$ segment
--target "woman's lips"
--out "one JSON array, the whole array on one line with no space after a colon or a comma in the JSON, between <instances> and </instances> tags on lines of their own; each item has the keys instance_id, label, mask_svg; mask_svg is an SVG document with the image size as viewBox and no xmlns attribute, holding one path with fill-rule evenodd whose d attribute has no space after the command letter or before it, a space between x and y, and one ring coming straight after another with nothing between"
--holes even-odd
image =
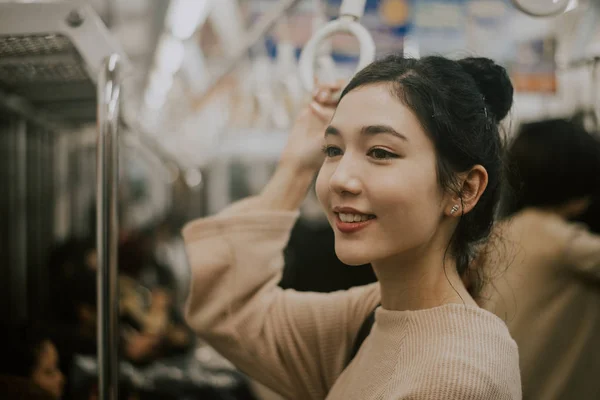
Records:
<instances>
[{"instance_id":1,"label":"woman's lips","mask_svg":"<svg viewBox=\"0 0 600 400\"><path fill-rule=\"evenodd\" d=\"M374 222L376 218L375 216L369 216L369 218L365 220L349 222L344 222L340 217L340 213L335 213L335 223L336 227L340 232L348 234L357 232L365 228Z\"/></svg>"}]
</instances>

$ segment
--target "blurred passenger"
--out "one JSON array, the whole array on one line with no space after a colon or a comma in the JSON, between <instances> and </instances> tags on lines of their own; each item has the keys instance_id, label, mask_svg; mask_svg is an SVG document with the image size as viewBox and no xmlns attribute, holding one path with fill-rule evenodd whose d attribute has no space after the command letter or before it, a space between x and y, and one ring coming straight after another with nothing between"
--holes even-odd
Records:
<instances>
[{"instance_id":1,"label":"blurred passenger","mask_svg":"<svg viewBox=\"0 0 600 400\"><path fill-rule=\"evenodd\" d=\"M65 322L73 321L74 317L72 313L72 303L70 293L72 286L72 281L79 272L86 268L95 265L95 244L90 241L75 238L71 238L61 243L57 244L51 252L48 264L48 271L50 291L51 313L49 318L56 321Z\"/></svg>"},{"instance_id":2,"label":"blurred passenger","mask_svg":"<svg viewBox=\"0 0 600 400\"><path fill-rule=\"evenodd\" d=\"M152 225L128 234L126 238L122 240L119 246L119 267L120 273L133 279L143 286L151 290L158 289L164 290L168 292L169 297L173 297L176 290L176 284L174 276L169 267L160 262L157 258L155 253L157 244L156 235L156 227Z\"/></svg>"},{"instance_id":3,"label":"blurred passenger","mask_svg":"<svg viewBox=\"0 0 600 400\"><path fill-rule=\"evenodd\" d=\"M31 383L34 387L38 387L55 399L60 399L63 394L65 379L59 367L59 355L52 341L48 338L36 332L28 326L22 326L17 328L10 327L4 328L1 346L3 351L0 357L0 375L4 375L3 382L12 387L11 377L21 378ZM35 388L30 388L25 391L30 394L35 394ZM19 378L12 383L19 386ZM21 381L22 387L27 386Z\"/></svg>"},{"instance_id":4,"label":"blurred passenger","mask_svg":"<svg viewBox=\"0 0 600 400\"><path fill-rule=\"evenodd\" d=\"M600 236L589 231L581 221L587 218L597 227L597 209L589 210L592 199L598 198L600 187L600 143L580 126L564 120L549 120L524 125L509 149L509 184L514 190L507 203L507 220L497 226L500 241L491 244L484 254L488 265L506 265L505 270L498 271L498 278L483 290L481 303L506 321L513 336L519 347L524 399L540 400L571 399L583 400L600 398L600 281Z\"/></svg>"},{"instance_id":5,"label":"blurred passenger","mask_svg":"<svg viewBox=\"0 0 600 400\"><path fill-rule=\"evenodd\" d=\"M179 354L191 350L195 342L191 329L185 324L177 303L177 285L172 271L158 260L155 253L157 242L153 227L131 234L120 246L119 258L121 294L121 311L124 324L124 353L132 362L145 363L161 357Z\"/></svg>"},{"instance_id":6,"label":"blurred passenger","mask_svg":"<svg viewBox=\"0 0 600 400\"><path fill-rule=\"evenodd\" d=\"M40 387L29 379L16 376L0 375L0 398L8 400L55 400L54 396L53 396L45 390Z\"/></svg>"},{"instance_id":7,"label":"blurred passenger","mask_svg":"<svg viewBox=\"0 0 600 400\"><path fill-rule=\"evenodd\" d=\"M158 225L156 235L155 253L158 263L164 265L170 269L173 280L174 298L175 305L179 308L182 308L187 297L189 289L189 285L191 273L185 251L184 243L180 233L183 224L179 222L175 216L171 215L166 218Z\"/></svg>"},{"instance_id":8,"label":"blurred passenger","mask_svg":"<svg viewBox=\"0 0 600 400\"><path fill-rule=\"evenodd\" d=\"M169 293L156 287L152 292L134 280L124 275L119 278L120 296L120 313L123 353L123 357L132 362L142 364L151 362L161 357L174 355L187 351L193 346L194 340L192 332L185 324L182 317L172 306ZM77 323L74 329L76 333L79 353L90 354L90 350L95 353L95 345L97 338L97 306L96 271L85 269L75 275L70 292Z\"/></svg>"}]
</instances>

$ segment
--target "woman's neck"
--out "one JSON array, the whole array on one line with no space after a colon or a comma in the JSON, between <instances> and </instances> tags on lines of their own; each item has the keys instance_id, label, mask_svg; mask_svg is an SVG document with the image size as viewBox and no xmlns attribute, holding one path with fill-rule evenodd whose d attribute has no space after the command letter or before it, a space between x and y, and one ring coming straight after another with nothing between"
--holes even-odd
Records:
<instances>
[{"instance_id":1,"label":"woman's neck","mask_svg":"<svg viewBox=\"0 0 600 400\"><path fill-rule=\"evenodd\" d=\"M380 283L382 308L389 310L417 310L431 308L452 303L477 305L466 289L456 269L456 264L453 258L448 255L444 260L445 252L427 252L426 254L414 255L401 254L392 258L372 263L373 269Z\"/></svg>"}]
</instances>

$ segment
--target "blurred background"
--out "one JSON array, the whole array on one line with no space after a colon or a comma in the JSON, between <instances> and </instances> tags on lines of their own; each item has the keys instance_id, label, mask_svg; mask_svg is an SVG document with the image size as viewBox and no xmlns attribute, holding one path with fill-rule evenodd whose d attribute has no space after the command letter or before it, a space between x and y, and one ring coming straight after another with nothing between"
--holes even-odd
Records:
<instances>
[{"instance_id":1,"label":"blurred background","mask_svg":"<svg viewBox=\"0 0 600 400\"><path fill-rule=\"evenodd\" d=\"M239 372L190 333L181 316L190 274L179 232L185 222L217 212L237 199L260 192L274 168L292 122L307 98L299 79L297 59L308 38L327 21L338 16L341 0L139 0L0 1L0 316L6 324L4 344L16 338L33 344L39 331L52 340L60 356L61 398L93 399L97 392L96 325L96 199L97 101L96 86L102 58L115 51L127 62L122 72L119 169L119 259L122 398L268 399L274 396ZM504 125L508 137L525 123L554 117L579 120L589 132L597 132L599 111L600 5L594 0L572 0L554 16L538 17L526 13L509 0L368 0L362 22L374 38L378 56L394 52L418 57L435 53L453 57L486 56L507 67L516 90L515 105ZM333 254L333 233L321 216L315 196L309 194L288 246L282 286L299 290L330 291L374 281L370 268L346 269ZM358 45L353 37L336 34L322 53L334 62L318 71L323 77L348 78L358 61ZM143 336L154 328L162 333L160 343Z\"/></svg>"}]
</instances>

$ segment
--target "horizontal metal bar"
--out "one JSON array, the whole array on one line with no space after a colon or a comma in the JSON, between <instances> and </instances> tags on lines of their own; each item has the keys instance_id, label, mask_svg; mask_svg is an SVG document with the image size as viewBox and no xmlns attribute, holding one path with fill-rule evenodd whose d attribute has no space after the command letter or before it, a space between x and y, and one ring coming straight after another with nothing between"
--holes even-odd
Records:
<instances>
[{"instance_id":1,"label":"horizontal metal bar","mask_svg":"<svg viewBox=\"0 0 600 400\"><path fill-rule=\"evenodd\" d=\"M304 0L280 0L278 3L270 7L270 11L262 16L257 22L255 22L247 34L243 43L238 50L225 64L223 68L221 68L219 73L208 86L205 92L205 95L210 93L212 89L219 85L224 78L225 78L240 65L240 63L247 55L250 49L264 37L269 31L275 27L279 19L292 8Z\"/></svg>"},{"instance_id":2,"label":"horizontal metal bar","mask_svg":"<svg viewBox=\"0 0 600 400\"><path fill-rule=\"evenodd\" d=\"M27 64L42 64L46 65L59 64L81 64L83 60L73 53L59 54L43 55L10 56L8 57L0 57L0 66L8 65Z\"/></svg>"},{"instance_id":3,"label":"horizontal metal bar","mask_svg":"<svg viewBox=\"0 0 600 400\"><path fill-rule=\"evenodd\" d=\"M26 99L20 96L12 94L0 88L0 105L34 123L42 126L54 131L66 131L74 129L76 126L66 121L58 118L37 108Z\"/></svg>"},{"instance_id":4,"label":"horizontal metal bar","mask_svg":"<svg viewBox=\"0 0 600 400\"><path fill-rule=\"evenodd\" d=\"M562 70L572 69L577 68L588 66L595 66L599 64L600 64L600 56L596 56L594 57L586 58L573 61L569 62L565 67L559 68Z\"/></svg>"},{"instance_id":5,"label":"horizontal metal bar","mask_svg":"<svg viewBox=\"0 0 600 400\"><path fill-rule=\"evenodd\" d=\"M185 171L189 166L185 165L173 155L169 153L161 146L159 142L150 135L146 133L139 123L137 121L131 122L125 119L121 113L121 125L123 126L124 130L128 136L132 136L165 163L169 163L176 167L180 171Z\"/></svg>"}]
</instances>

